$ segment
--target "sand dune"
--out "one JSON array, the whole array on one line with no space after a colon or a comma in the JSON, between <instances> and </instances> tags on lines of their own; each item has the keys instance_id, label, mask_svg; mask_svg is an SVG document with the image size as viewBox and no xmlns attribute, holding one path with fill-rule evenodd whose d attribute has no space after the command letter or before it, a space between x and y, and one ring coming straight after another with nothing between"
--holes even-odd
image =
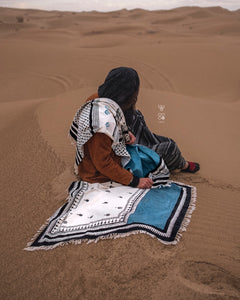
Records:
<instances>
[{"instance_id":1,"label":"sand dune","mask_svg":"<svg viewBox=\"0 0 240 300\"><path fill-rule=\"evenodd\" d=\"M239 81L240 75L240 35L239 10L231 12L220 7L203 8L195 7L183 7L168 11L123 10L109 13L89 12L81 13L0 8L0 124L1 146L1 222L2 226L0 299L215 299L239 299L239 200L240 184L239 180L240 150L239 133L240 89ZM138 106L144 113L148 125L156 133L174 138L186 159L201 163L201 170L194 175L175 172L171 175L171 179L196 186L198 191L197 206L188 229L177 246L165 246L146 235L135 235L124 239L102 241L96 244L60 247L52 251L28 253L22 250L41 225L66 199L66 189L76 177L73 173L74 149L67 137L70 123L77 109L89 95L95 92L104 79L109 70L118 66L131 66L138 71L141 82ZM162 123L158 121L159 105L165 105L166 120Z\"/></svg>"}]
</instances>

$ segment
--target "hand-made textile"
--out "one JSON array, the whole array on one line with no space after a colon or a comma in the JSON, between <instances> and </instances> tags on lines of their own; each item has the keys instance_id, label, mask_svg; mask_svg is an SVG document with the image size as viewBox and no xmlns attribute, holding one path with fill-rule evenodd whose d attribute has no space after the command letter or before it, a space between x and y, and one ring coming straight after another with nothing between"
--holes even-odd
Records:
<instances>
[{"instance_id":1,"label":"hand-made textile","mask_svg":"<svg viewBox=\"0 0 240 300\"><path fill-rule=\"evenodd\" d=\"M110 99L104 98L97 98L81 106L75 115L74 119L71 125L70 131L70 135L76 143L76 157L75 162L77 167L84 157L84 144L96 133L103 133L110 137L113 141L112 148L115 153L122 158L122 162L123 166L130 160L130 156L127 150L126 151L125 140L128 135L128 129L125 122L125 118L123 113L121 109L116 102ZM77 172L77 168L75 168L76 174Z\"/></svg>"},{"instance_id":2,"label":"hand-made textile","mask_svg":"<svg viewBox=\"0 0 240 300\"><path fill-rule=\"evenodd\" d=\"M97 183L92 184L82 181L76 181L70 186L68 202L58 209L49 220L48 225L34 237L34 240L28 244L27 250L31 250L52 249L60 245L64 245L68 243L76 243L96 241L101 239L122 237L137 233L146 233L156 238L165 244L176 244L181 236L181 231L185 230L190 220L191 214L195 207L196 193L195 187L171 181L164 185L161 184L151 189L140 189L121 185L115 182Z\"/></svg>"},{"instance_id":3,"label":"hand-made textile","mask_svg":"<svg viewBox=\"0 0 240 300\"><path fill-rule=\"evenodd\" d=\"M150 149L144 146L136 144L138 145L126 145L126 148L132 159L126 164L124 168L130 171L135 176L140 178L144 177L148 177L152 179L154 183L153 186L159 185L159 183L166 183L169 178L170 173L163 159L157 153Z\"/></svg>"},{"instance_id":4,"label":"hand-made textile","mask_svg":"<svg viewBox=\"0 0 240 300\"><path fill-rule=\"evenodd\" d=\"M191 214L195 207L196 195L196 191L195 187L175 182L168 180L169 176L169 171L166 167L163 159L151 150L139 145L127 146L123 143L126 152L131 159L124 166L132 171L135 176L141 175L151 177L154 183L152 189L140 189L122 185L115 182L97 183L88 183L84 181L77 181L72 183L69 189L69 193L68 202L58 209L49 220L45 228L40 230L30 243L27 246L26 250L52 249L60 245L64 245L68 243L76 243L96 241L100 239L115 238L137 233L146 233L158 239L165 244L176 244L180 237L181 233L186 227L190 220ZM87 122L86 123L86 129L82 134L86 133L86 141L91 137L93 133L89 133ZM112 132L113 140L118 140L116 126ZM77 136L80 125L81 129L84 127L80 121L78 127L75 133ZM105 109L109 109L109 104ZM81 145L77 149L81 149Z\"/></svg>"},{"instance_id":5,"label":"hand-made textile","mask_svg":"<svg viewBox=\"0 0 240 300\"><path fill-rule=\"evenodd\" d=\"M135 135L136 139L136 143L146 146L154 151L161 156L164 160L169 170L171 171L175 169L181 169L185 167L186 161L182 155L180 150L178 146L174 140L170 138L158 135L153 133L149 130L142 114L138 109L132 113L132 118L127 118L128 122L127 123L130 131Z\"/></svg>"},{"instance_id":6,"label":"hand-made textile","mask_svg":"<svg viewBox=\"0 0 240 300\"><path fill-rule=\"evenodd\" d=\"M138 145L130 146L125 144L126 137L128 134L128 128L127 128L124 115L121 109L115 101L107 98L96 98L80 107L75 116L70 129L70 135L76 143L76 148L75 171L78 175L78 169L77 167L84 157L84 144L96 133L103 133L110 137L113 141L112 146L113 151L119 156L121 157L122 166L128 169L132 169L133 165L133 161L135 161L134 166L136 170L136 165L146 167L145 174L144 176L140 176L140 172L131 172L138 177L144 177L152 170L156 169L156 165L159 166L157 174L157 178L168 179L170 173L163 160L156 162L160 159L158 154L144 146ZM134 156L134 160L130 158Z\"/></svg>"}]
</instances>

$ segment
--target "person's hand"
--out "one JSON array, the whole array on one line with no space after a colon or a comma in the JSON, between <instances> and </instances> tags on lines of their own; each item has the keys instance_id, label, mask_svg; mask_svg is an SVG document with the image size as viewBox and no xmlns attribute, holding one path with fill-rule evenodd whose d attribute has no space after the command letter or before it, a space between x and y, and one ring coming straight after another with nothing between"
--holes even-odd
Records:
<instances>
[{"instance_id":1,"label":"person's hand","mask_svg":"<svg viewBox=\"0 0 240 300\"><path fill-rule=\"evenodd\" d=\"M141 178L139 179L139 183L137 187L137 188L148 189L150 189L152 187L153 183L153 181L149 178Z\"/></svg>"},{"instance_id":2,"label":"person's hand","mask_svg":"<svg viewBox=\"0 0 240 300\"><path fill-rule=\"evenodd\" d=\"M127 144L133 145L133 143L134 145L136 141L136 137L129 131L128 133L129 133L130 140Z\"/></svg>"}]
</instances>

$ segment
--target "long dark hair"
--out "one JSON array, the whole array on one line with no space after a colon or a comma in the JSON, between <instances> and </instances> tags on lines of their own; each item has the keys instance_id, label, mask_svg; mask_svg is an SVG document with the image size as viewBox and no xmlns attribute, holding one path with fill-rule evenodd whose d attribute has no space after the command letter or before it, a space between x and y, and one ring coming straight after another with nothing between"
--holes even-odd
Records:
<instances>
[{"instance_id":1,"label":"long dark hair","mask_svg":"<svg viewBox=\"0 0 240 300\"><path fill-rule=\"evenodd\" d=\"M98 93L99 97L108 98L112 99L121 107L123 111L126 111L136 104L137 96L140 82L138 74L134 69L127 67L119 67L110 71L107 76L104 82L98 89Z\"/></svg>"}]
</instances>

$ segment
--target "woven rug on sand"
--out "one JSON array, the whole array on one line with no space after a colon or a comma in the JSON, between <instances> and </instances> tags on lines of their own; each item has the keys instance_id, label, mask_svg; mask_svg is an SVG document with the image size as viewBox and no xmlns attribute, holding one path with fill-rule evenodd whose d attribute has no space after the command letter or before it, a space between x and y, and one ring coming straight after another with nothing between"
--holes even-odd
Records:
<instances>
[{"instance_id":1,"label":"woven rug on sand","mask_svg":"<svg viewBox=\"0 0 240 300\"><path fill-rule=\"evenodd\" d=\"M165 244L176 244L179 240L181 236L181 232L186 230L186 227L190 221L191 215L195 208L196 194L196 188L192 186L169 180L166 183L155 186L151 189L142 189L124 186L114 182L107 182L102 184L96 183L92 184L82 181L73 182L70 187L68 200L63 206L59 208L33 238L28 244L25 250L47 250L70 243L76 243L97 241L101 239L122 237L138 233L145 233L157 238L161 242Z\"/></svg>"}]
</instances>

